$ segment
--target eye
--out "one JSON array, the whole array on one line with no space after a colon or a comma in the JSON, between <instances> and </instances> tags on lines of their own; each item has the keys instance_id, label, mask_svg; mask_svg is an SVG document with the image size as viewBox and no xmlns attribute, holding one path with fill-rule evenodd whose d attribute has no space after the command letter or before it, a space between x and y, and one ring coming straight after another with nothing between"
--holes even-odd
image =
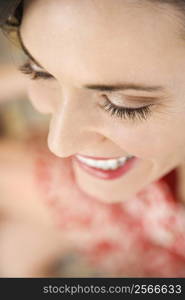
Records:
<instances>
[{"instance_id":1,"label":"eye","mask_svg":"<svg viewBox=\"0 0 185 300\"><path fill-rule=\"evenodd\" d=\"M32 80L43 79L47 80L51 79L55 79L54 76L53 76L49 73L48 73L45 71L41 69L35 65L35 70L34 68L30 62L26 62L25 64L21 65L18 69L23 73L30 76Z\"/></svg>"},{"instance_id":2,"label":"eye","mask_svg":"<svg viewBox=\"0 0 185 300\"><path fill-rule=\"evenodd\" d=\"M152 112L150 107L154 104L147 105L142 107L133 108L125 107L118 106L114 104L109 100L107 96L103 95L105 96L105 101L102 107L103 107L103 109L111 114L111 116L116 116L117 118L124 119L130 119L134 121L137 120L147 120L147 119L151 114Z\"/></svg>"}]
</instances>

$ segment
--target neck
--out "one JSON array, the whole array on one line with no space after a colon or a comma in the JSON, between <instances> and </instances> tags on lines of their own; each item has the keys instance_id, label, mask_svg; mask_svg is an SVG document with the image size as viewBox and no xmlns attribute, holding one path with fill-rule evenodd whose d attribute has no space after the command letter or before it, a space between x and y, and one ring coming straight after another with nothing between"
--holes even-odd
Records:
<instances>
[{"instance_id":1,"label":"neck","mask_svg":"<svg viewBox=\"0 0 185 300\"><path fill-rule=\"evenodd\" d=\"M180 202L185 205L185 164L183 164L176 168L177 174L177 196Z\"/></svg>"}]
</instances>

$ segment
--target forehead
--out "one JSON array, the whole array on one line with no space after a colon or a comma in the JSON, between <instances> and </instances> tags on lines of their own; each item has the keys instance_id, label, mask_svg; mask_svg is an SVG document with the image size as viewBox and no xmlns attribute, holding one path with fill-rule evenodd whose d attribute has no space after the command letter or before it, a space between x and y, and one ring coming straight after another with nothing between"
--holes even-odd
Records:
<instances>
[{"instance_id":1,"label":"forehead","mask_svg":"<svg viewBox=\"0 0 185 300\"><path fill-rule=\"evenodd\" d=\"M180 18L176 16L178 14L173 7L168 6L164 9L158 5L153 5L147 1L142 1L145 5L141 5L141 1L105 0L33 0L35 1L26 0L24 15L21 31L24 42L35 58L39 60L42 65L53 72L58 72L57 67L67 65L68 70L77 68L77 73L81 72L86 78L90 70L102 77L106 78L108 67L113 73L123 68L132 73L133 78L136 71L142 69L142 64L152 72L156 71L160 64L161 72L171 58L178 57L178 51L184 51L184 42L179 38L180 26ZM132 69L135 65L134 74Z\"/></svg>"}]
</instances>

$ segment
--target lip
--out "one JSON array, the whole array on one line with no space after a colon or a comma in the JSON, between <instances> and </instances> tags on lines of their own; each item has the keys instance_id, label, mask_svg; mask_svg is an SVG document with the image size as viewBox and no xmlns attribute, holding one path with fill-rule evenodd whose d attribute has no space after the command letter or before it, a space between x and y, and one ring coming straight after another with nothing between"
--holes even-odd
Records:
<instances>
[{"instance_id":1,"label":"lip","mask_svg":"<svg viewBox=\"0 0 185 300\"><path fill-rule=\"evenodd\" d=\"M74 156L73 157L74 161L78 164L78 166L88 173L89 174L100 179L107 180L113 180L118 178L126 174L127 174L127 172L133 168L135 164L138 160L139 159L135 157L128 159L128 160L124 165L115 170L101 170L97 168L89 166L79 160ZM112 158L96 158L97 159L107 159L111 159ZM87 158L91 158L93 157L89 157ZM95 156L94 158L95 160Z\"/></svg>"}]
</instances>

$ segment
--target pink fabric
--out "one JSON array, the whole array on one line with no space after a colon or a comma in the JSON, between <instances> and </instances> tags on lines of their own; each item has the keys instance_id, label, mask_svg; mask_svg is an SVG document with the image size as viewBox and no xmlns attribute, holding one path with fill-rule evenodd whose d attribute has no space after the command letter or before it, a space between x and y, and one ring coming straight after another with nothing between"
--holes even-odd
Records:
<instances>
[{"instance_id":1,"label":"pink fabric","mask_svg":"<svg viewBox=\"0 0 185 300\"><path fill-rule=\"evenodd\" d=\"M50 208L53 215L53 219L61 233L61 235L70 246L85 257L90 265L107 273L107 275L129 277L185 277L185 207L175 199L166 181L162 179L149 185L149 186L127 202L116 204L106 204L90 197L81 192L76 185L70 158L64 159L57 158L48 151L46 146L42 148L37 146L35 165L35 171L37 183L42 192L44 203Z\"/></svg>"}]
</instances>

